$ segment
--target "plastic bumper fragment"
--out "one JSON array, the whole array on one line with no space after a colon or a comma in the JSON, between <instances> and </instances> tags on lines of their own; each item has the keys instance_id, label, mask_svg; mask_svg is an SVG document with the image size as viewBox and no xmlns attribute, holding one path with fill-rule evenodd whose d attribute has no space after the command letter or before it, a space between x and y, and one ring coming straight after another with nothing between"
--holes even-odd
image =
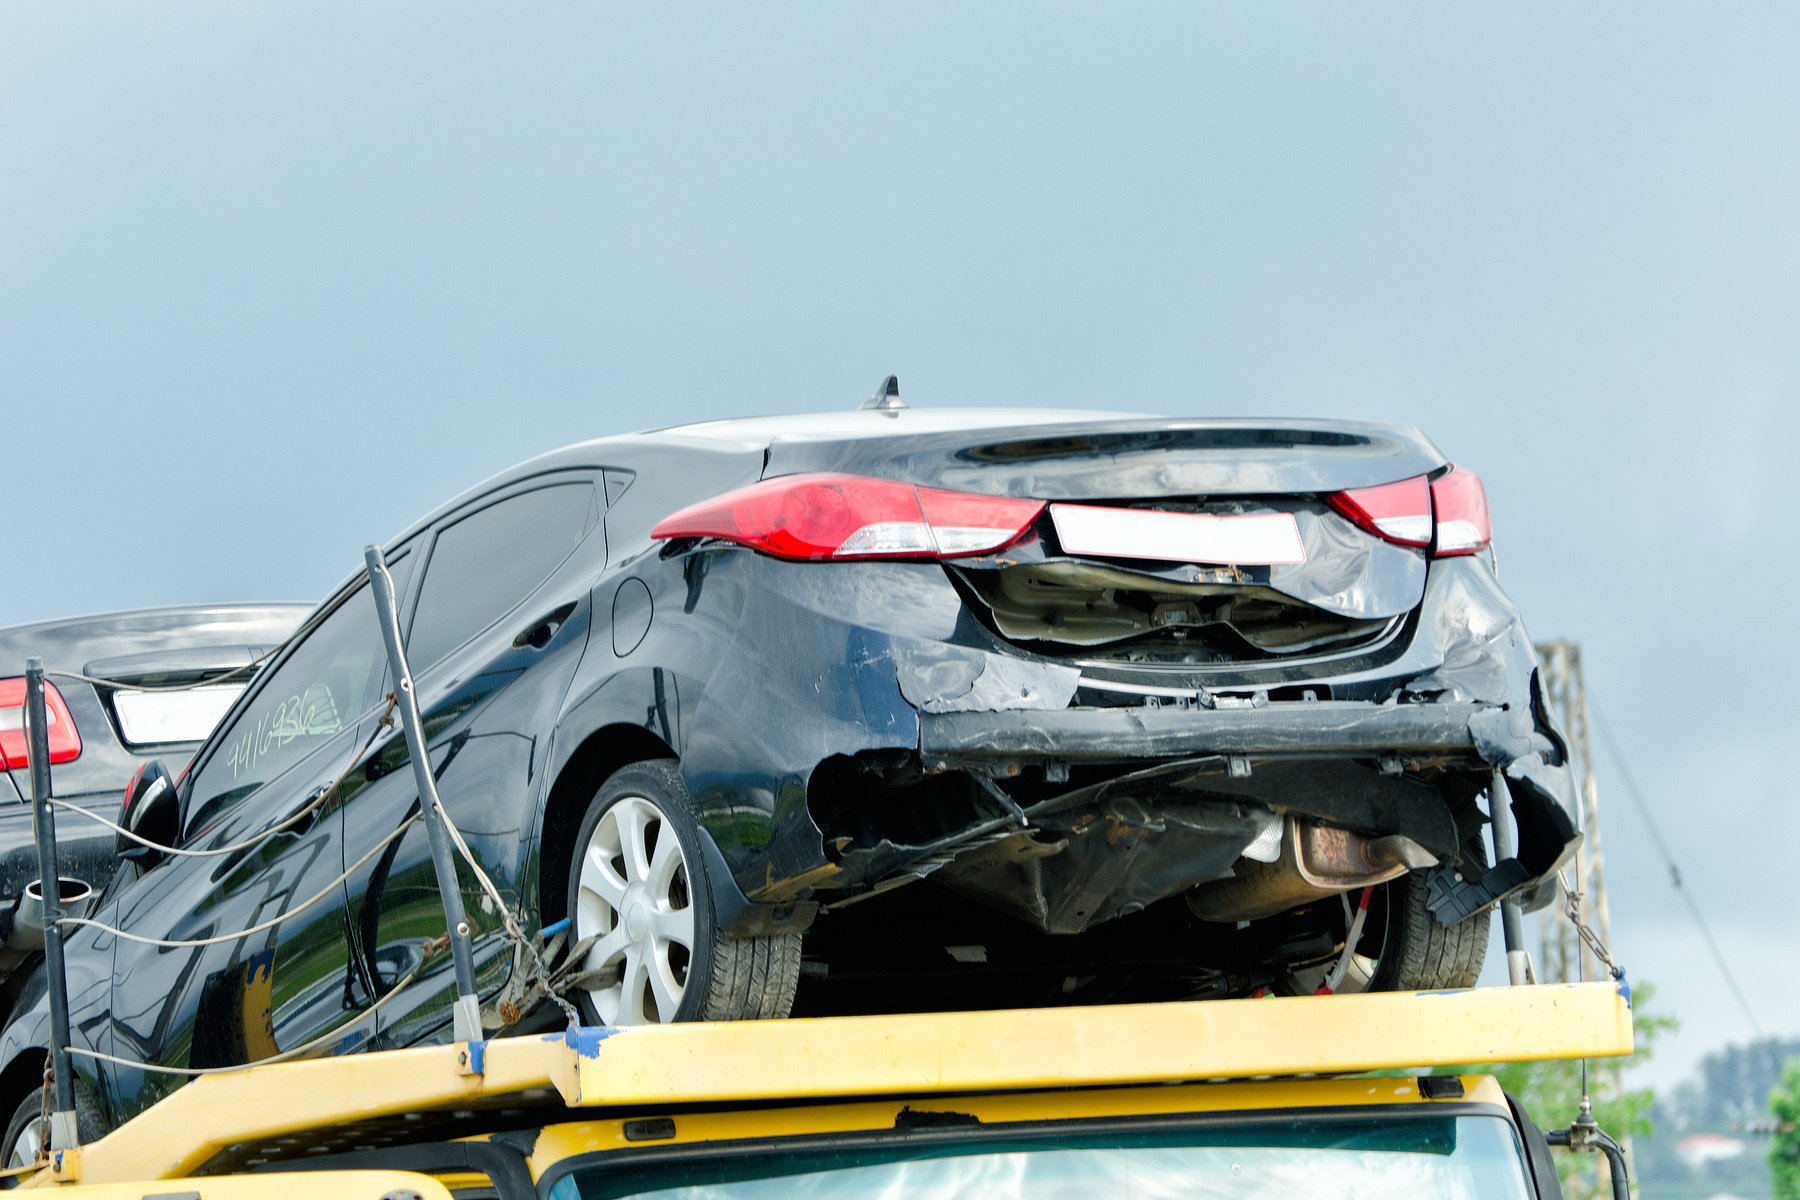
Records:
<instances>
[{"instance_id":1,"label":"plastic bumper fragment","mask_svg":"<svg viewBox=\"0 0 1800 1200\"><path fill-rule=\"evenodd\" d=\"M1407 705L1328 701L1234 709L1171 708L1121 709L1067 709L1055 712L921 713L920 753L927 764L940 769L971 764L1052 760L1075 763L1118 762L1134 759L1189 758L1205 755L1340 757L1393 755L1505 765L1520 754L1549 748L1549 742L1534 733L1518 738L1478 737L1474 729L1500 708L1471 702Z\"/></svg>"}]
</instances>

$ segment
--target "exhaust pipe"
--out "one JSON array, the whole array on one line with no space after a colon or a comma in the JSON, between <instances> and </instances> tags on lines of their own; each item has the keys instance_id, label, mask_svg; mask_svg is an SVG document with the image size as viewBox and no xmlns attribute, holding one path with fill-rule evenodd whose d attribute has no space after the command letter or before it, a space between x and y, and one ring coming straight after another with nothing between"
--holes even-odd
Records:
<instances>
[{"instance_id":1,"label":"exhaust pipe","mask_svg":"<svg viewBox=\"0 0 1800 1200\"><path fill-rule=\"evenodd\" d=\"M1288 818L1285 823L1278 857L1271 863L1240 857L1231 876L1199 885L1187 893L1188 904L1195 915L1207 921L1224 922L1260 919L1326 897L1395 879L1411 871L1435 866L1438 859L1409 838L1397 835L1372 839L1345 829Z\"/></svg>"},{"instance_id":2,"label":"exhaust pipe","mask_svg":"<svg viewBox=\"0 0 1800 1200\"><path fill-rule=\"evenodd\" d=\"M4 943L6 949L22 953L42 952L44 948L44 898L40 880L34 880L27 885L11 913L11 922ZM61 915L65 917L85 917L91 911L95 897L94 890L81 880L63 876L59 881Z\"/></svg>"}]
</instances>

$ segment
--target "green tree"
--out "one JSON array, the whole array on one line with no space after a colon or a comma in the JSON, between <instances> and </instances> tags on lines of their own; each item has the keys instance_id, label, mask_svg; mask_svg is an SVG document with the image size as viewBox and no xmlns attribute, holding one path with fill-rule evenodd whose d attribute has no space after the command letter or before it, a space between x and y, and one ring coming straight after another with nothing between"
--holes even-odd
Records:
<instances>
[{"instance_id":1,"label":"green tree","mask_svg":"<svg viewBox=\"0 0 1800 1200\"><path fill-rule=\"evenodd\" d=\"M1772 1194L1778 1200L1800 1200L1800 1058L1787 1064L1780 1083L1771 1095L1770 1108L1777 1128L1769 1155L1773 1186Z\"/></svg>"}]
</instances>

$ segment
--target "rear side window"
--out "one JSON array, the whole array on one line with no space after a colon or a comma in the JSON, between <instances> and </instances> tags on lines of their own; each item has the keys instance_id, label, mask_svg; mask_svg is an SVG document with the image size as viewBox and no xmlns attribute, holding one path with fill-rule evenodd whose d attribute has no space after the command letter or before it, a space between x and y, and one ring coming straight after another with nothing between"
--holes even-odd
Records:
<instances>
[{"instance_id":1,"label":"rear side window","mask_svg":"<svg viewBox=\"0 0 1800 1200\"><path fill-rule=\"evenodd\" d=\"M511 496L470 514L440 532L429 561L408 640L408 659L414 670L424 670L504 615L542 584L575 547L587 529L593 495L592 486L584 482L550 486Z\"/></svg>"},{"instance_id":2,"label":"rear side window","mask_svg":"<svg viewBox=\"0 0 1800 1200\"><path fill-rule=\"evenodd\" d=\"M199 830L322 747L355 722L376 701L387 664L371 591L365 582L324 619L268 676L257 681L257 694L213 744L212 751L195 776L190 794L187 829ZM403 591L412 559L397 554L388 563L398 591Z\"/></svg>"}]
</instances>

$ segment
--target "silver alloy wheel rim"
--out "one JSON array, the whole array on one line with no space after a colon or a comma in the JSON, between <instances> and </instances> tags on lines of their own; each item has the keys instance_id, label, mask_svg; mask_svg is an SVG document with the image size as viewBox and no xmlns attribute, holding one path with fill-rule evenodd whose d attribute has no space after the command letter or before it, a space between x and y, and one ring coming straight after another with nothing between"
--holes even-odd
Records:
<instances>
[{"instance_id":1,"label":"silver alloy wheel rim","mask_svg":"<svg viewBox=\"0 0 1800 1200\"><path fill-rule=\"evenodd\" d=\"M44 1146L45 1122L43 1116L34 1116L22 1128L9 1150L8 1168L30 1166L39 1161Z\"/></svg>"},{"instance_id":2,"label":"silver alloy wheel rim","mask_svg":"<svg viewBox=\"0 0 1800 1200\"><path fill-rule=\"evenodd\" d=\"M583 962L584 972L607 970L612 975L587 993L601 1021L607 1025L665 1023L674 1020L689 981L695 931L689 870L673 827L655 803L639 795L625 795L601 816L580 856L573 931L577 942L599 936Z\"/></svg>"}]
</instances>

